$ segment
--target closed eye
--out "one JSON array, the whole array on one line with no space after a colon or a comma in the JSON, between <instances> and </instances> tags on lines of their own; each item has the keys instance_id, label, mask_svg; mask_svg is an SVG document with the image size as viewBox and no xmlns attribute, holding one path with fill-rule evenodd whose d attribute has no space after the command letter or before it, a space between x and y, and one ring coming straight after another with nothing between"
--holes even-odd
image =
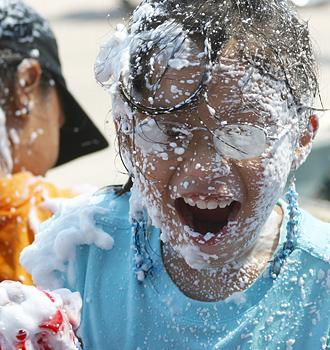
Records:
<instances>
[{"instance_id":1,"label":"closed eye","mask_svg":"<svg viewBox=\"0 0 330 350\"><path fill-rule=\"evenodd\" d=\"M166 123L158 123L158 125L164 134L170 138L180 139L184 139L188 137L190 134L189 130L187 130L183 125L181 126L176 125L178 124L173 125Z\"/></svg>"}]
</instances>

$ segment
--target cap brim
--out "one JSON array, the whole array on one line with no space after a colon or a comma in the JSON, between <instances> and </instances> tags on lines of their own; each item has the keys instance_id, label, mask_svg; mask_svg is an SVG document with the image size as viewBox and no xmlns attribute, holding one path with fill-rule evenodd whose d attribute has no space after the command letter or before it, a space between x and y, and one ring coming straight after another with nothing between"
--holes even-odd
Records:
<instances>
[{"instance_id":1,"label":"cap brim","mask_svg":"<svg viewBox=\"0 0 330 350\"><path fill-rule=\"evenodd\" d=\"M60 147L58 160L55 166L61 165L77 158L106 148L109 144L105 138L90 119L82 108L60 80L56 81L58 90L60 94L65 118L65 122L60 131Z\"/></svg>"}]
</instances>

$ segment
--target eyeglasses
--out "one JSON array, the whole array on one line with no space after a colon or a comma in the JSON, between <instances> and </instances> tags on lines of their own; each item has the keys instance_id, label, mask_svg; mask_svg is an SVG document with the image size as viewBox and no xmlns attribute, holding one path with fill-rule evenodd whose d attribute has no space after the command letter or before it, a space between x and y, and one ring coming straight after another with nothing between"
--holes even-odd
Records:
<instances>
[{"instance_id":1,"label":"eyeglasses","mask_svg":"<svg viewBox=\"0 0 330 350\"><path fill-rule=\"evenodd\" d=\"M139 123L133 130L135 145L145 154L153 154L163 158L165 157L178 156L183 154L188 146L193 136L193 132L198 131L207 130L211 132L215 149L220 154L233 159L240 160L249 159L260 156L266 148L270 140L276 140L279 138L268 134L267 130L259 126L246 123L230 123L220 126L213 130L211 130L206 127L196 127L190 128L180 123L172 121L158 121L149 117Z\"/></svg>"}]
</instances>

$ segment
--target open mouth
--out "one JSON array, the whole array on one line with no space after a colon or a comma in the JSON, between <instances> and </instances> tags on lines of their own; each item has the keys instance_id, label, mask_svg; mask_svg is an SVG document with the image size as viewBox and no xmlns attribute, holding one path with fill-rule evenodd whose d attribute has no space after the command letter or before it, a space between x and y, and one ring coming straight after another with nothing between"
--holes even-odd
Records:
<instances>
[{"instance_id":1,"label":"open mouth","mask_svg":"<svg viewBox=\"0 0 330 350\"><path fill-rule=\"evenodd\" d=\"M236 215L240 210L241 204L234 200L218 200L206 198L202 201L198 196L197 200L188 197L178 198L175 201L175 207L178 212L184 226L188 226L193 237L202 235L205 238L218 236L229 221L234 219Z\"/></svg>"}]
</instances>

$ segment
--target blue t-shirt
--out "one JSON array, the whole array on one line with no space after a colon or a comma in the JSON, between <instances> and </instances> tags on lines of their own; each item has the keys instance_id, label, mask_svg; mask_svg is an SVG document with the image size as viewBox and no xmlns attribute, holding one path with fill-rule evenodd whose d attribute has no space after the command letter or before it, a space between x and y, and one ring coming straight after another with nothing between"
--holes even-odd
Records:
<instances>
[{"instance_id":1,"label":"blue t-shirt","mask_svg":"<svg viewBox=\"0 0 330 350\"><path fill-rule=\"evenodd\" d=\"M140 285L133 271L133 260L135 252L132 248L132 233L129 221L129 193L116 198L111 190L107 194L95 194L89 203L93 208L94 226L111 235L114 241L111 249L103 249L94 244L83 244L76 246L74 260L69 268L70 262L64 263L63 268L50 272L50 276L59 282L61 286L80 291L83 301L82 321L78 334L82 338L84 350L187 349L210 349L233 350L258 349L263 350L272 349L325 349L329 343L328 337L330 322L330 258L329 243L330 225L316 219L302 209L301 234L296 247L284 264L278 277L274 280L269 277L270 263L262 275L245 291L234 294L226 300L215 302L203 302L190 299L180 292L167 273L162 262L159 236L160 232L152 226L149 228L150 246L148 250L157 268L153 277L149 277ZM44 226L44 236L49 234L49 241L53 240L52 235L48 233L49 227L61 227L61 214ZM285 214L281 230L280 246L285 240L287 215L286 203L280 201ZM68 279L68 274L75 276Z\"/></svg>"}]
</instances>

